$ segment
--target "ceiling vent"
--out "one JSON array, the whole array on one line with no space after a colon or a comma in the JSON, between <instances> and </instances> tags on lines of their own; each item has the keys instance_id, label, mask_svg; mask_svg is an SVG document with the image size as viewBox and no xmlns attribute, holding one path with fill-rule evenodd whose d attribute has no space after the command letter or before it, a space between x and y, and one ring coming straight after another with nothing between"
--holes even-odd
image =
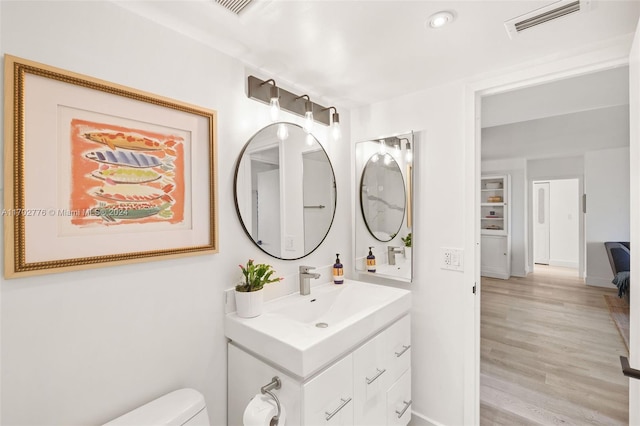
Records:
<instances>
[{"instance_id":1,"label":"ceiling vent","mask_svg":"<svg viewBox=\"0 0 640 426\"><path fill-rule=\"evenodd\" d=\"M559 18L578 12L588 11L590 8L591 0L562 0L509 20L505 22L505 26L510 38L515 38L520 32Z\"/></svg>"},{"instance_id":2,"label":"ceiling vent","mask_svg":"<svg viewBox=\"0 0 640 426\"><path fill-rule=\"evenodd\" d=\"M238 15L253 1L251 0L215 0L216 2L235 14Z\"/></svg>"}]
</instances>

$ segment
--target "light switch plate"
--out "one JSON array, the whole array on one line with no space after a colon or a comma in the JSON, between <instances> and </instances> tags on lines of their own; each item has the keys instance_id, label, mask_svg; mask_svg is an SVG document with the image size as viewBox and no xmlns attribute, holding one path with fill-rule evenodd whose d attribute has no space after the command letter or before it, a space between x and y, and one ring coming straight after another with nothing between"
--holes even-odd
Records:
<instances>
[{"instance_id":1,"label":"light switch plate","mask_svg":"<svg viewBox=\"0 0 640 426\"><path fill-rule=\"evenodd\" d=\"M225 314L231 313L236 311L235 300L235 287L231 288L224 291L225 295L224 299L225 305Z\"/></svg>"},{"instance_id":2,"label":"light switch plate","mask_svg":"<svg viewBox=\"0 0 640 426\"><path fill-rule=\"evenodd\" d=\"M294 236L286 235L285 238L285 250L290 251L295 251L295 242L294 244L295 239Z\"/></svg>"}]
</instances>

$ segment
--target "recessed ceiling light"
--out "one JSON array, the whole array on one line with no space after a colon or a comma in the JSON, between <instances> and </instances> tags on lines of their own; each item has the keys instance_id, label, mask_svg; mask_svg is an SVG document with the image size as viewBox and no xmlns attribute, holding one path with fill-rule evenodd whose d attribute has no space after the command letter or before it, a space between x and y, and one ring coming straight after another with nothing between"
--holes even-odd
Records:
<instances>
[{"instance_id":1,"label":"recessed ceiling light","mask_svg":"<svg viewBox=\"0 0 640 426\"><path fill-rule=\"evenodd\" d=\"M449 11L442 11L434 14L430 16L429 21L429 27L436 29L444 26L449 23L453 22L455 18L454 14Z\"/></svg>"}]
</instances>

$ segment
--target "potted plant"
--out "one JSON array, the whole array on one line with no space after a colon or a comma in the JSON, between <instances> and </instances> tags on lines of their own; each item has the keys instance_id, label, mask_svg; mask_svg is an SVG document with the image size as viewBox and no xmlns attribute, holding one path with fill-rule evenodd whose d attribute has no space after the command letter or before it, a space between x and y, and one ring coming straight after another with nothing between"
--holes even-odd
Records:
<instances>
[{"instance_id":1,"label":"potted plant","mask_svg":"<svg viewBox=\"0 0 640 426\"><path fill-rule=\"evenodd\" d=\"M275 272L270 264L254 264L254 259L249 259L246 266L239 265L242 271L244 277L243 281L236 285L235 290L236 311L238 316L245 318L250 318L258 316L262 313L263 298L263 288L265 284L281 281L284 278L272 277Z\"/></svg>"},{"instance_id":2,"label":"potted plant","mask_svg":"<svg viewBox=\"0 0 640 426\"><path fill-rule=\"evenodd\" d=\"M411 259L412 243L412 232L408 233L406 237L401 237L401 239L405 246L404 253L405 258L410 259Z\"/></svg>"}]
</instances>

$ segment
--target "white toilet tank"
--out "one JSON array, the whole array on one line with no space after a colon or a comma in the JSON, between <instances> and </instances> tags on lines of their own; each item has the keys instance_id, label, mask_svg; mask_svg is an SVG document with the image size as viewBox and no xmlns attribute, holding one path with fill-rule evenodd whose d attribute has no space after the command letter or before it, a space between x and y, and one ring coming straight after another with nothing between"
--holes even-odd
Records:
<instances>
[{"instance_id":1,"label":"white toilet tank","mask_svg":"<svg viewBox=\"0 0 640 426\"><path fill-rule=\"evenodd\" d=\"M104 426L183 426L210 426L209 420L203 395L194 389L189 389L185 388L169 393L123 415L105 424Z\"/></svg>"}]
</instances>

